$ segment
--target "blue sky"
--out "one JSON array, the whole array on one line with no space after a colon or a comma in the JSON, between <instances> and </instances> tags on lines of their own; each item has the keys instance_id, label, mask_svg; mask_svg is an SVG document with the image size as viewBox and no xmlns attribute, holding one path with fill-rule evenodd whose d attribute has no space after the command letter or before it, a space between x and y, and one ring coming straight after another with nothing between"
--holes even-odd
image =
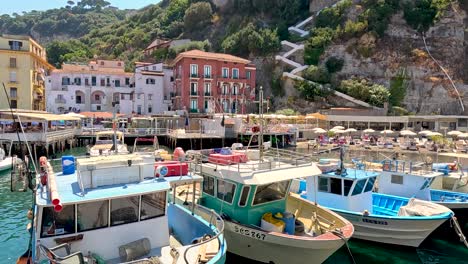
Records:
<instances>
[{"instance_id":1,"label":"blue sky","mask_svg":"<svg viewBox=\"0 0 468 264\"><path fill-rule=\"evenodd\" d=\"M67 0L19 0L15 1L1 1L0 8L0 14L8 14L17 13L21 14L23 11L40 10L40 11L55 8L63 7L67 4ZM113 6L119 7L121 9L138 9L143 7L147 5L159 2L158 0L107 0ZM77 2L80 0L75 0L73 1Z\"/></svg>"}]
</instances>

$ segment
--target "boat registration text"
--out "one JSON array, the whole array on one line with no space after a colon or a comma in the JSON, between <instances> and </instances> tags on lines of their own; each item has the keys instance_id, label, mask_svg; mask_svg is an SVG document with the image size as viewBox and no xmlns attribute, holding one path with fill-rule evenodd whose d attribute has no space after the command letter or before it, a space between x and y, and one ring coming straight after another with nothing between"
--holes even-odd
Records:
<instances>
[{"instance_id":1,"label":"boat registration text","mask_svg":"<svg viewBox=\"0 0 468 264\"><path fill-rule=\"evenodd\" d=\"M256 239L261 240L265 240L266 234L264 234L258 231L235 225L234 226L234 232L246 236Z\"/></svg>"}]
</instances>

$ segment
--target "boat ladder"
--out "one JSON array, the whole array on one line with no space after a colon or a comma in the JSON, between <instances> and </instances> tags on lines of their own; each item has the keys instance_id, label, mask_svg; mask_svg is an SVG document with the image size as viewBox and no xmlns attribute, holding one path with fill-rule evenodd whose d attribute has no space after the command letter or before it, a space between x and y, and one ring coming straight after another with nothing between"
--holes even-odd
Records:
<instances>
[{"instance_id":1,"label":"boat ladder","mask_svg":"<svg viewBox=\"0 0 468 264\"><path fill-rule=\"evenodd\" d=\"M467 248L468 248L468 243L466 237L463 233L461 228L456 217L454 216L452 216L451 221L451 225L453 225L455 231L459 237L461 243L462 241Z\"/></svg>"}]
</instances>

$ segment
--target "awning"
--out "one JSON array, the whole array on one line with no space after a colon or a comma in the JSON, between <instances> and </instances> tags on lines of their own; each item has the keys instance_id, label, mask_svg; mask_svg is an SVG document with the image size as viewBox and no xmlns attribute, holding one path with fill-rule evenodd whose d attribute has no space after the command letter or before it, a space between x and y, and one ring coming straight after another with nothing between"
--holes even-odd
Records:
<instances>
[{"instance_id":1,"label":"awning","mask_svg":"<svg viewBox=\"0 0 468 264\"><path fill-rule=\"evenodd\" d=\"M81 112L80 114L86 117L87 118L95 118L108 119L112 119L113 117L113 113L107 112ZM116 114L116 117L123 116L123 114Z\"/></svg>"},{"instance_id":2,"label":"awning","mask_svg":"<svg viewBox=\"0 0 468 264\"><path fill-rule=\"evenodd\" d=\"M13 121L14 120L18 121L18 116L20 120L21 118L21 122L30 121L78 121L81 119L76 117L70 116L60 115L45 113L33 113L17 112L13 111L13 115L10 111L3 111L1 112L0 113L0 119L3 120L9 120Z\"/></svg>"},{"instance_id":3,"label":"awning","mask_svg":"<svg viewBox=\"0 0 468 264\"><path fill-rule=\"evenodd\" d=\"M314 117L320 120L327 120L327 117L324 115L317 112L318 113L308 114L306 117L306 118L310 116Z\"/></svg>"}]
</instances>

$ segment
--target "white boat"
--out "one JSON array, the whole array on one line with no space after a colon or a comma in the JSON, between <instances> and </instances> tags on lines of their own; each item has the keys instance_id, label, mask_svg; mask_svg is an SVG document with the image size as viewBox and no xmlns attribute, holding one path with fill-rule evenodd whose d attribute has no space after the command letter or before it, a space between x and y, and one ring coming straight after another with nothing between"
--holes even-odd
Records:
<instances>
[{"instance_id":1,"label":"white boat","mask_svg":"<svg viewBox=\"0 0 468 264\"><path fill-rule=\"evenodd\" d=\"M113 132L115 131L101 131L96 133L96 142L94 146L90 148L89 152L90 156L112 155L113 154L128 154L129 152L127 146L124 142L124 134L119 131ZM116 141L114 145L114 135Z\"/></svg>"},{"instance_id":2,"label":"white boat","mask_svg":"<svg viewBox=\"0 0 468 264\"><path fill-rule=\"evenodd\" d=\"M334 172L324 173L318 177L310 177L302 181L302 186L299 190L303 196L310 200L328 208L349 220L355 227L355 238L382 243L417 247L438 227L452 217L453 213L450 209L440 205L416 199L410 199L396 196L373 193L374 186L379 174L375 172L355 169L348 169L340 173Z\"/></svg>"},{"instance_id":3,"label":"white boat","mask_svg":"<svg viewBox=\"0 0 468 264\"><path fill-rule=\"evenodd\" d=\"M12 140L0 140L0 144L2 144L3 146L3 141L6 141L9 146L8 156L7 154L6 156L5 150L1 148L0 149L0 171L11 170L15 163L22 162L20 161L22 160L15 156L11 156Z\"/></svg>"},{"instance_id":4,"label":"white boat","mask_svg":"<svg viewBox=\"0 0 468 264\"><path fill-rule=\"evenodd\" d=\"M143 159L137 155L112 155L71 160L67 157L62 158L63 172L54 173L46 158L41 158L41 170L47 173L41 173L40 184L36 194L30 251L23 255L17 262L28 260L32 263L43 263L46 259L52 263L69 263L84 264L86 260L94 259L102 263L141 263L188 264L209 263L213 264L224 263L227 246L223 236L223 222L220 216L208 209L195 205L188 209L174 203L168 202L170 189L176 191L178 185L199 184L202 180L202 176L182 175L175 177L165 177L168 168L161 166L155 171L153 163L143 163ZM200 217L199 210L210 216L208 220ZM156 171L159 177L154 177Z\"/></svg>"},{"instance_id":5,"label":"white boat","mask_svg":"<svg viewBox=\"0 0 468 264\"><path fill-rule=\"evenodd\" d=\"M291 264L314 263L322 263L337 250L344 245L353 234L354 230L350 222L337 214L289 192L290 186L293 179L317 174L321 171L308 160L304 160L304 155L296 153L292 159L292 152L285 150L271 149L262 153L269 156L263 158L258 154L258 150L254 150L253 154L249 154L250 150L233 151L226 148L218 153L214 150L201 150L197 154L192 151L191 156L195 158L190 168L197 174L204 177L199 203L220 213L225 219L225 235L229 246L228 251L238 255L264 263L287 263Z\"/></svg>"}]
</instances>

